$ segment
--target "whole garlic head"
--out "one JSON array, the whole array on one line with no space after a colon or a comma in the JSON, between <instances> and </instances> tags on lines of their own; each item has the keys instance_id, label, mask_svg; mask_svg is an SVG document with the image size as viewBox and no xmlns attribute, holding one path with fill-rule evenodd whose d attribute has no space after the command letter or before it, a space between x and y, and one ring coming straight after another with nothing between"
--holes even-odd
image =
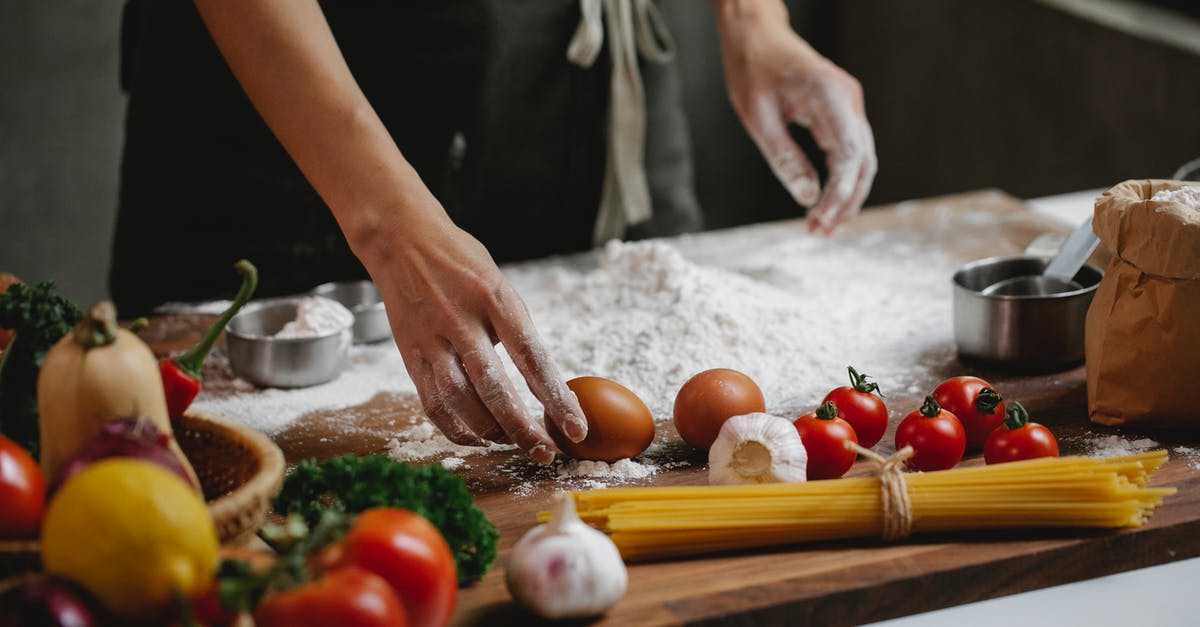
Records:
<instances>
[{"instance_id":1,"label":"whole garlic head","mask_svg":"<svg viewBox=\"0 0 1200 627\"><path fill-rule=\"evenodd\" d=\"M709 484L714 485L732 485L807 481L807 452L793 423L783 418L763 413L753 413L729 418L723 425L709 452Z\"/></svg>"},{"instance_id":2,"label":"whole garlic head","mask_svg":"<svg viewBox=\"0 0 1200 627\"><path fill-rule=\"evenodd\" d=\"M608 536L582 522L576 512L574 500L570 494L560 493L555 496L549 521L530 530L514 546L506 571L507 587L515 600L546 619L579 618L602 614L623 596L627 587L627 572L618 550Z\"/></svg>"}]
</instances>

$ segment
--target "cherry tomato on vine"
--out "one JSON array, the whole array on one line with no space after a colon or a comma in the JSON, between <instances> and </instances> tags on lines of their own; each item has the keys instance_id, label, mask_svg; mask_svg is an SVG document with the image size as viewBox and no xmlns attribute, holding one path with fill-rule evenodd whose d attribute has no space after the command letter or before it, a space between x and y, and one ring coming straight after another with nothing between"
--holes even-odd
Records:
<instances>
[{"instance_id":1,"label":"cherry tomato on vine","mask_svg":"<svg viewBox=\"0 0 1200 627\"><path fill-rule=\"evenodd\" d=\"M0 435L0 538L9 540L34 538L38 535L45 504L45 480L40 468L31 455L10 439Z\"/></svg>"},{"instance_id":2,"label":"cherry tomato on vine","mask_svg":"<svg viewBox=\"0 0 1200 627\"><path fill-rule=\"evenodd\" d=\"M404 607L388 582L378 575L357 567L344 567L328 573L325 577L295 588L269 594L260 602L254 614L255 624L261 627L324 627L328 626L351 627L404 627L408 624Z\"/></svg>"},{"instance_id":3,"label":"cherry tomato on vine","mask_svg":"<svg viewBox=\"0 0 1200 627\"><path fill-rule=\"evenodd\" d=\"M927 471L950 469L961 460L965 449L966 436L962 425L954 414L941 408L932 396L927 396L923 405L906 416L896 429L895 446L898 451L906 446L912 446L914 453L906 462L909 467L916 470Z\"/></svg>"},{"instance_id":4,"label":"cherry tomato on vine","mask_svg":"<svg viewBox=\"0 0 1200 627\"><path fill-rule=\"evenodd\" d=\"M413 627L440 627L448 622L454 608L457 590L457 573L454 557L439 530L422 516L411 511L397 508L374 508L361 513L345 537L322 552L318 561L328 570L333 572L348 567L360 568L380 576L390 585L405 608L409 624Z\"/></svg>"},{"instance_id":5,"label":"cherry tomato on vine","mask_svg":"<svg viewBox=\"0 0 1200 627\"><path fill-rule=\"evenodd\" d=\"M866 448L870 448L880 441L886 431L888 424L888 411L882 399L876 395L879 391L878 384L870 380L869 375L859 373L852 367L848 367L851 385L837 388L827 394L821 403L833 401L840 410L842 418L852 426L858 438L858 444Z\"/></svg>"},{"instance_id":6,"label":"cherry tomato on vine","mask_svg":"<svg viewBox=\"0 0 1200 627\"><path fill-rule=\"evenodd\" d=\"M969 376L959 376L947 380L938 385L932 395L939 405L956 416L963 425L966 435L966 445L969 450L977 450L983 447L989 435L1005 420L1005 405L1003 399L991 384L980 378Z\"/></svg>"},{"instance_id":7,"label":"cherry tomato on vine","mask_svg":"<svg viewBox=\"0 0 1200 627\"><path fill-rule=\"evenodd\" d=\"M1045 457L1056 457L1060 454L1057 441L1052 432L1044 426L1030 421L1028 413L1020 403L1014 401L1010 404L1002 426L993 431L987 440L984 450L986 464L1000 463Z\"/></svg>"},{"instance_id":8,"label":"cherry tomato on vine","mask_svg":"<svg viewBox=\"0 0 1200 627\"><path fill-rule=\"evenodd\" d=\"M794 422L808 455L807 464L807 479L812 480L839 478L844 475L854 463L857 453L845 447L845 442L859 443L854 428L846 421L839 417L839 408L833 401L826 401L815 412L803 415Z\"/></svg>"}]
</instances>

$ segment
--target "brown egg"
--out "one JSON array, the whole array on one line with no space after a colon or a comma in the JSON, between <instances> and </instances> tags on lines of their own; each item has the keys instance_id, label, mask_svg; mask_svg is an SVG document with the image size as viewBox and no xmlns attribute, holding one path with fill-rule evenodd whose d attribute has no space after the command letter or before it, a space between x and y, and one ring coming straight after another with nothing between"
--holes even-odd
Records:
<instances>
[{"instance_id":1,"label":"brown egg","mask_svg":"<svg viewBox=\"0 0 1200 627\"><path fill-rule=\"evenodd\" d=\"M655 425L652 414L643 402L632 392L618 383L599 377L580 377L567 382L568 387L575 393L588 422L588 434L584 440L573 444L552 422L547 421L548 431L558 447L566 454L576 459L610 462L639 455L651 444L655 433Z\"/></svg>"},{"instance_id":2,"label":"brown egg","mask_svg":"<svg viewBox=\"0 0 1200 627\"><path fill-rule=\"evenodd\" d=\"M734 416L765 411L765 402L761 391L754 381L744 374L735 370L719 368L705 371L694 376L685 383L677 395L673 412L676 429L684 441L697 448L707 451L711 446L724 422Z\"/></svg>"}]
</instances>

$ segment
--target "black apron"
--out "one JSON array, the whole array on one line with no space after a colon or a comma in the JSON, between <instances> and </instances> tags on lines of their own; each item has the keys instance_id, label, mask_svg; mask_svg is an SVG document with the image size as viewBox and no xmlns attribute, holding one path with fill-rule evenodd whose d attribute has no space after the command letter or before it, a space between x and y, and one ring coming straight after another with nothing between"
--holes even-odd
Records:
<instances>
[{"instance_id":1,"label":"black apron","mask_svg":"<svg viewBox=\"0 0 1200 627\"><path fill-rule=\"evenodd\" d=\"M578 0L445 0L436 2L333 0L320 3L354 76L402 152L456 223L482 241L498 263L590 249L604 171L609 68L606 51L589 70L571 64L564 53L580 17ZM122 82L129 95L117 223L110 279L111 295L124 316L141 315L164 301L191 301L230 296L238 284L232 263L245 256L260 268L260 296L298 293L326 281L366 277L331 214L246 98L207 32L192 3L184 0L132 0L126 7L122 38ZM655 217L629 230L628 238L668 235L700 228L700 212L692 188L690 155L677 75L671 65L641 63L647 99L646 169Z\"/></svg>"}]
</instances>

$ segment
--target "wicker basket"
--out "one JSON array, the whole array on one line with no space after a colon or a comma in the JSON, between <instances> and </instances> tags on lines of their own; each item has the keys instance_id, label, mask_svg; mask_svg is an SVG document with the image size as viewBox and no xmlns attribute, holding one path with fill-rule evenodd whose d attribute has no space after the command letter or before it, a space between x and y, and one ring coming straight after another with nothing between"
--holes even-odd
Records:
<instances>
[{"instance_id":1,"label":"wicker basket","mask_svg":"<svg viewBox=\"0 0 1200 627\"><path fill-rule=\"evenodd\" d=\"M231 423L207 413L191 410L174 425L174 435L197 474L220 540L224 544L240 544L253 537L264 522L284 474L285 464L282 452L268 437L247 427ZM40 546L38 542L23 541L19 542L0 542L0 578L40 570Z\"/></svg>"}]
</instances>

